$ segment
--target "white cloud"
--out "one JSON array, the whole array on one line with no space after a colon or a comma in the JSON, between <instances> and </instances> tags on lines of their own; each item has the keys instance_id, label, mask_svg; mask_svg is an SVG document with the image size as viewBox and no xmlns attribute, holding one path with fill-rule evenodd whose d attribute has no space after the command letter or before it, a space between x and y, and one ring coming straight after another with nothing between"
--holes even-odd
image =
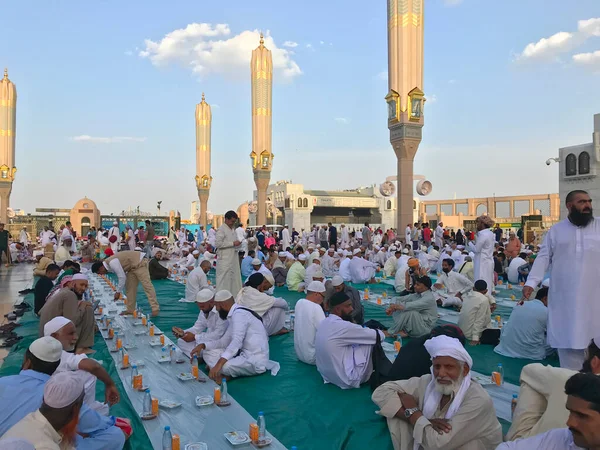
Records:
<instances>
[{"instance_id":1,"label":"white cloud","mask_svg":"<svg viewBox=\"0 0 600 450\"><path fill-rule=\"evenodd\" d=\"M589 36L594 36L596 37L600 36L600 18L593 18L586 20L580 20L578 23L578 29L580 32Z\"/></svg>"},{"instance_id":2,"label":"white cloud","mask_svg":"<svg viewBox=\"0 0 600 450\"><path fill-rule=\"evenodd\" d=\"M344 125L349 123L350 121L350 119L342 117L337 117L339 118L334 118L335 121L340 124L344 124Z\"/></svg>"},{"instance_id":3,"label":"white cloud","mask_svg":"<svg viewBox=\"0 0 600 450\"><path fill-rule=\"evenodd\" d=\"M169 32L159 41L145 39L145 48L138 53L140 57L147 58L156 66L162 67L171 64L178 64L191 69L193 73L201 77L211 74L224 74L234 76L247 75L252 52L258 45L260 34L258 30L247 30L232 36L228 24L191 23L184 28ZM281 78L290 79L303 73L297 63L292 60L290 51L276 46L274 40L267 31L265 38L265 45L272 53L274 70Z\"/></svg>"},{"instance_id":4,"label":"white cloud","mask_svg":"<svg viewBox=\"0 0 600 450\"><path fill-rule=\"evenodd\" d=\"M144 142L148 139L145 137L131 137L127 136L107 137L95 137L87 135L80 135L69 138L71 140L77 142L86 142L108 144L130 142Z\"/></svg>"},{"instance_id":5,"label":"white cloud","mask_svg":"<svg viewBox=\"0 0 600 450\"><path fill-rule=\"evenodd\" d=\"M432 104L437 102L437 96L434 94L433 94L429 96L426 96L426 100L427 104Z\"/></svg>"},{"instance_id":6,"label":"white cloud","mask_svg":"<svg viewBox=\"0 0 600 450\"><path fill-rule=\"evenodd\" d=\"M389 71L385 70L383 71L382 71L375 76L376 79L381 80L387 81L388 79L388 72Z\"/></svg>"},{"instance_id":7,"label":"white cloud","mask_svg":"<svg viewBox=\"0 0 600 450\"><path fill-rule=\"evenodd\" d=\"M588 53L582 53L573 55L573 61L577 64L589 68L596 69L600 69L600 50Z\"/></svg>"},{"instance_id":8,"label":"white cloud","mask_svg":"<svg viewBox=\"0 0 600 450\"><path fill-rule=\"evenodd\" d=\"M443 1L446 6L456 6L462 3L464 1L462 0L443 0Z\"/></svg>"},{"instance_id":9,"label":"white cloud","mask_svg":"<svg viewBox=\"0 0 600 450\"><path fill-rule=\"evenodd\" d=\"M324 45L325 43L325 42L321 40L320 43L320 45Z\"/></svg>"},{"instance_id":10,"label":"white cloud","mask_svg":"<svg viewBox=\"0 0 600 450\"><path fill-rule=\"evenodd\" d=\"M293 41L285 41L283 44L284 47L293 48L297 47L298 45L298 43Z\"/></svg>"},{"instance_id":11,"label":"white cloud","mask_svg":"<svg viewBox=\"0 0 600 450\"><path fill-rule=\"evenodd\" d=\"M304 46L308 49L312 49L313 48L312 44L309 43Z\"/></svg>"}]
</instances>

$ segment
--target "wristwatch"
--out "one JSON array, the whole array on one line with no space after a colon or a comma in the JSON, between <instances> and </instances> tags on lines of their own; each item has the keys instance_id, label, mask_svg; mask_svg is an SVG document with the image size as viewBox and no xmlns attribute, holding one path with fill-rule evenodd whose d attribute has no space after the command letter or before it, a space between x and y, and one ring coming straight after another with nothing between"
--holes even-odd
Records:
<instances>
[{"instance_id":1,"label":"wristwatch","mask_svg":"<svg viewBox=\"0 0 600 450\"><path fill-rule=\"evenodd\" d=\"M406 419L408 419L414 414L419 411L419 408L417 407L414 408L406 409L404 413Z\"/></svg>"}]
</instances>

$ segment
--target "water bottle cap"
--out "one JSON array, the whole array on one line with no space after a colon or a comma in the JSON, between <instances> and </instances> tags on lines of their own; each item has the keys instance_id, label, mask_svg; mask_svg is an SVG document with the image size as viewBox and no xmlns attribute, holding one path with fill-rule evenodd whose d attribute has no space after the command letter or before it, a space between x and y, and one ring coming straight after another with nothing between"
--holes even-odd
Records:
<instances>
[{"instance_id":1,"label":"water bottle cap","mask_svg":"<svg viewBox=\"0 0 600 450\"><path fill-rule=\"evenodd\" d=\"M512 398L513 397L514 398L518 398L518 395L517 394L513 394Z\"/></svg>"},{"instance_id":2,"label":"water bottle cap","mask_svg":"<svg viewBox=\"0 0 600 450\"><path fill-rule=\"evenodd\" d=\"M170 429L170 426L165 426L164 430L167 431L171 430Z\"/></svg>"},{"instance_id":3,"label":"water bottle cap","mask_svg":"<svg viewBox=\"0 0 600 450\"><path fill-rule=\"evenodd\" d=\"M502 363L500 363L499 362L498 367L502 367Z\"/></svg>"},{"instance_id":4,"label":"water bottle cap","mask_svg":"<svg viewBox=\"0 0 600 450\"><path fill-rule=\"evenodd\" d=\"M132 364L132 368L137 368L137 365L136 364Z\"/></svg>"},{"instance_id":5,"label":"water bottle cap","mask_svg":"<svg viewBox=\"0 0 600 450\"><path fill-rule=\"evenodd\" d=\"M292 450L297 450L297 447L296 446L292 446L291 449Z\"/></svg>"},{"instance_id":6,"label":"water bottle cap","mask_svg":"<svg viewBox=\"0 0 600 450\"><path fill-rule=\"evenodd\" d=\"M226 378L222 378L222 382L225 383L226 383Z\"/></svg>"},{"instance_id":7,"label":"water bottle cap","mask_svg":"<svg viewBox=\"0 0 600 450\"><path fill-rule=\"evenodd\" d=\"M264 412L261 411L257 414L260 416L264 416Z\"/></svg>"},{"instance_id":8,"label":"water bottle cap","mask_svg":"<svg viewBox=\"0 0 600 450\"><path fill-rule=\"evenodd\" d=\"M146 393L150 393L150 389L148 387L145 391Z\"/></svg>"}]
</instances>

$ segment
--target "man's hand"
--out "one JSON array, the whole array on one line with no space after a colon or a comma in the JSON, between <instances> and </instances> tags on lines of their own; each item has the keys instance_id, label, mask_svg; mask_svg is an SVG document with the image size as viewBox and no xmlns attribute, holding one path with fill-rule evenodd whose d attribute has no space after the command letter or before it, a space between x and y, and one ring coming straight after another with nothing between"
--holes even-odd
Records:
<instances>
[{"instance_id":1,"label":"man's hand","mask_svg":"<svg viewBox=\"0 0 600 450\"><path fill-rule=\"evenodd\" d=\"M432 286L437 289L441 289L445 286L441 283L436 283Z\"/></svg>"},{"instance_id":2,"label":"man's hand","mask_svg":"<svg viewBox=\"0 0 600 450\"><path fill-rule=\"evenodd\" d=\"M459 292L455 294L455 297L460 298L458 299L463 300L462 295L463 294Z\"/></svg>"},{"instance_id":3,"label":"man's hand","mask_svg":"<svg viewBox=\"0 0 600 450\"><path fill-rule=\"evenodd\" d=\"M200 353L201 353L204 348L205 350L205 344L200 344L194 348L190 353L190 359L192 359L194 355L200 357Z\"/></svg>"},{"instance_id":4,"label":"man's hand","mask_svg":"<svg viewBox=\"0 0 600 450\"><path fill-rule=\"evenodd\" d=\"M469 343L469 345L474 346L476 346L480 344L480 341L478 340L471 340Z\"/></svg>"},{"instance_id":5,"label":"man's hand","mask_svg":"<svg viewBox=\"0 0 600 450\"><path fill-rule=\"evenodd\" d=\"M180 338L184 335L185 332L181 328L177 327L172 327L172 331L175 336L175 337Z\"/></svg>"},{"instance_id":6,"label":"man's hand","mask_svg":"<svg viewBox=\"0 0 600 450\"><path fill-rule=\"evenodd\" d=\"M111 384L105 385L105 402L112 406L113 405L119 402L120 398L119 392L115 384Z\"/></svg>"},{"instance_id":7,"label":"man's hand","mask_svg":"<svg viewBox=\"0 0 600 450\"><path fill-rule=\"evenodd\" d=\"M490 309L492 313L496 310L497 306L496 302L495 304L494 302L490 307Z\"/></svg>"},{"instance_id":8,"label":"man's hand","mask_svg":"<svg viewBox=\"0 0 600 450\"><path fill-rule=\"evenodd\" d=\"M186 342L192 342L195 340L195 336L194 333L189 332L185 332L181 338Z\"/></svg>"},{"instance_id":9,"label":"man's hand","mask_svg":"<svg viewBox=\"0 0 600 450\"><path fill-rule=\"evenodd\" d=\"M447 419L428 419L431 424L432 428L440 434L446 433L450 432L452 428Z\"/></svg>"},{"instance_id":10,"label":"man's hand","mask_svg":"<svg viewBox=\"0 0 600 450\"><path fill-rule=\"evenodd\" d=\"M418 403L417 401L412 395L404 393L399 393L400 400L404 408L407 409L417 408L418 407Z\"/></svg>"},{"instance_id":11,"label":"man's hand","mask_svg":"<svg viewBox=\"0 0 600 450\"><path fill-rule=\"evenodd\" d=\"M522 298L525 299L529 299L529 298L532 293L534 289L532 287L528 286L524 286L523 289L522 294Z\"/></svg>"},{"instance_id":12,"label":"man's hand","mask_svg":"<svg viewBox=\"0 0 600 450\"><path fill-rule=\"evenodd\" d=\"M235 240L233 243L233 246L236 247L240 246L241 242L239 240Z\"/></svg>"},{"instance_id":13,"label":"man's hand","mask_svg":"<svg viewBox=\"0 0 600 450\"><path fill-rule=\"evenodd\" d=\"M114 300L119 300L121 296L120 292L115 292L114 296Z\"/></svg>"},{"instance_id":14,"label":"man's hand","mask_svg":"<svg viewBox=\"0 0 600 450\"><path fill-rule=\"evenodd\" d=\"M221 371L224 364L220 360L214 367L210 369L209 374L209 378L210 378L218 384L220 383L222 377L221 375Z\"/></svg>"}]
</instances>

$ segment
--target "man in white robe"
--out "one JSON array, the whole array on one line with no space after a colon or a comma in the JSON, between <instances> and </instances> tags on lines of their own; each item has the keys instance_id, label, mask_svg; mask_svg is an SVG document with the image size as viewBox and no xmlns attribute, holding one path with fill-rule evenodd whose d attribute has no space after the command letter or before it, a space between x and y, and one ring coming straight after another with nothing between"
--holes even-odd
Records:
<instances>
[{"instance_id":1,"label":"man in white robe","mask_svg":"<svg viewBox=\"0 0 600 450\"><path fill-rule=\"evenodd\" d=\"M108 233L108 237L110 245L110 247L114 253L117 253L119 249L120 232L118 224L119 223L115 221Z\"/></svg>"},{"instance_id":2,"label":"man in white robe","mask_svg":"<svg viewBox=\"0 0 600 450\"><path fill-rule=\"evenodd\" d=\"M317 258L318 259L314 259L312 264L308 265L306 268L304 281L305 287L313 281L313 277L315 273L320 272L322 272L321 263L321 261Z\"/></svg>"},{"instance_id":3,"label":"man in white robe","mask_svg":"<svg viewBox=\"0 0 600 450\"><path fill-rule=\"evenodd\" d=\"M444 245L444 241L443 237L444 231L442 222L440 222L436 228L434 234L434 240L436 245L441 249Z\"/></svg>"},{"instance_id":4,"label":"man in white robe","mask_svg":"<svg viewBox=\"0 0 600 450\"><path fill-rule=\"evenodd\" d=\"M246 279L244 283L247 283L250 276L256 273L261 273L264 277L269 276L274 279L272 272L258 259L254 258L252 261L252 265L253 269L249 276ZM272 295L274 291L274 285L265 292L269 295Z\"/></svg>"},{"instance_id":5,"label":"man in white robe","mask_svg":"<svg viewBox=\"0 0 600 450\"><path fill-rule=\"evenodd\" d=\"M345 224L341 224L340 229L340 246L343 248L348 245L350 240L347 226Z\"/></svg>"},{"instance_id":6,"label":"man in white robe","mask_svg":"<svg viewBox=\"0 0 600 450\"><path fill-rule=\"evenodd\" d=\"M400 250L396 250L393 256L389 257L386 262L383 269L386 277L390 278L395 276L399 261L402 255Z\"/></svg>"},{"instance_id":7,"label":"man in white robe","mask_svg":"<svg viewBox=\"0 0 600 450\"><path fill-rule=\"evenodd\" d=\"M71 226L71 222L67 222L65 227L62 229L61 236L61 240L64 246L64 241L69 238L70 238L71 242L71 246L70 250L71 252L75 252L77 251L74 237Z\"/></svg>"},{"instance_id":8,"label":"man in white robe","mask_svg":"<svg viewBox=\"0 0 600 450\"><path fill-rule=\"evenodd\" d=\"M350 263L350 271L351 279L352 283L369 283L374 281L373 279L376 273L379 269L378 265L374 263L368 261L362 258L362 253L359 248L353 251L354 256Z\"/></svg>"},{"instance_id":9,"label":"man in white robe","mask_svg":"<svg viewBox=\"0 0 600 450\"><path fill-rule=\"evenodd\" d=\"M327 253L323 256L321 264L323 273L327 277L333 277L337 273L335 259L334 260L335 250L332 246L327 251Z\"/></svg>"},{"instance_id":10,"label":"man in white robe","mask_svg":"<svg viewBox=\"0 0 600 450\"><path fill-rule=\"evenodd\" d=\"M492 293L495 285L494 280L494 261L493 254L495 246L495 237L490 228L493 226L494 222L489 216L483 215L476 218L476 226L478 231L476 236L475 243L469 241L469 247L474 253L474 280L485 280L488 287L488 291Z\"/></svg>"},{"instance_id":11,"label":"man in white robe","mask_svg":"<svg viewBox=\"0 0 600 450\"><path fill-rule=\"evenodd\" d=\"M210 261L203 260L200 265L192 270L187 277L185 293L185 297L179 301L190 303L196 302L197 293L207 288L211 293L215 289L207 283L208 282L206 274L210 271L211 265Z\"/></svg>"},{"instance_id":12,"label":"man in white robe","mask_svg":"<svg viewBox=\"0 0 600 450\"><path fill-rule=\"evenodd\" d=\"M179 231L177 233L177 239L179 243L180 247L183 247L184 242L188 241L187 240L187 235L185 227L181 227Z\"/></svg>"},{"instance_id":13,"label":"man in white robe","mask_svg":"<svg viewBox=\"0 0 600 450\"><path fill-rule=\"evenodd\" d=\"M250 276L248 281L238 294L235 299L236 304L250 309L256 313L261 317L263 324L269 336L284 334L290 332L285 326L286 314L289 309L288 303L282 298L276 298L266 293L271 289L274 284L274 279L271 274L263 275L261 272Z\"/></svg>"},{"instance_id":14,"label":"man in white robe","mask_svg":"<svg viewBox=\"0 0 600 450\"><path fill-rule=\"evenodd\" d=\"M353 254L352 253L345 250L344 249L345 254L345 258L340 262L339 273L339 275L347 282L351 282L352 278L350 271L350 265L353 258Z\"/></svg>"},{"instance_id":15,"label":"man in white robe","mask_svg":"<svg viewBox=\"0 0 600 450\"><path fill-rule=\"evenodd\" d=\"M227 319L229 323L227 330L223 336L219 339L200 344L191 352L191 356L202 353L202 357L210 368L209 377L220 383L222 378L233 378L243 376L250 376L263 373L267 370L271 370L272 375L276 375L279 369L279 364L269 360L269 353L268 336L259 315L235 303L233 296L230 291L222 290L217 292L214 299L219 316L223 319Z\"/></svg>"},{"instance_id":16,"label":"man in white robe","mask_svg":"<svg viewBox=\"0 0 600 450\"><path fill-rule=\"evenodd\" d=\"M191 351L199 344L220 339L226 332L228 325L227 320L221 319L214 305L214 291L211 289L204 289L196 293L195 302L200 310L197 320L193 326L184 330L178 327L173 327L171 332L178 338L177 345L188 357Z\"/></svg>"},{"instance_id":17,"label":"man in white robe","mask_svg":"<svg viewBox=\"0 0 600 450\"><path fill-rule=\"evenodd\" d=\"M308 285L306 298L299 300L295 306L294 339L294 346L296 354L299 360L307 364L316 365L315 344L316 332L319 324L326 318L322 306L326 289L323 283L318 281L313 281Z\"/></svg>"},{"instance_id":18,"label":"man in white robe","mask_svg":"<svg viewBox=\"0 0 600 450\"><path fill-rule=\"evenodd\" d=\"M470 345L479 345L483 332L489 327L491 316L491 312L490 303L487 296L487 286L484 280L479 280L475 282L473 289L462 298L462 307L459 315L458 326L463 332Z\"/></svg>"},{"instance_id":19,"label":"man in white robe","mask_svg":"<svg viewBox=\"0 0 600 450\"><path fill-rule=\"evenodd\" d=\"M372 400L382 409L377 413L386 418L392 441L394 450L427 450L450 449L475 450L494 450L502 441L502 429L497 419L493 402L488 393L476 382L471 382L470 373L473 361L458 339L442 335L427 340L424 344L432 359L431 374L400 381L390 381L377 388L372 395Z\"/></svg>"},{"instance_id":20,"label":"man in white robe","mask_svg":"<svg viewBox=\"0 0 600 450\"><path fill-rule=\"evenodd\" d=\"M316 331L315 346L316 366L325 383L331 383L343 389L357 388L363 383L368 381L372 373L372 351L379 333L381 341L385 339L385 333L379 330L373 330L351 322L353 310L352 303L349 297L343 292L337 292L329 300L330 315L320 323Z\"/></svg>"},{"instance_id":21,"label":"man in white robe","mask_svg":"<svg viewBox=\"0 0 600 450\"><path fill-rule=\"evenodd\" d=\"M543 243L523 289L523 298L529 298L535 288L545 277L549 268L551 281L548 298L548 344L558 350L561 367L578 370L581 366L587 344L597 331L597 322L590 317L600 317L600 303L598 299L598 263L600 259L600 218L593 217L592 200L585 191L571 191L566 198L566 206L569 212L567 218L550 228Z\"/></svg>"},{"instance_id":22,"label":"man in white robe","mask_svg":"<svg viewBox=\"0 0 600 450\"><path fill-rule=\"evenodd\" d=\"M412 245L411 241L412 227L413 225L408 223L405 229L405 244L410 244Z\"/></svg>"},{"instance_id":23,"label":"man in white robe","mask_svg":"<svg viewBox=\"0 0 600 450\"><path fill-rule=\"evenodd\" d=\"M451 306L462 306L462 296L465 295L473 289L473 282L465 276L454 271L455 264L453 259L448 258L443 260L442 265L442 273L438 278L433 290L434 294L439 305L444 307Z\"/></svg>"},{"instance_id":24,"label":"man in white robe","mask_svg":"<svg viewBox=\"0 0 600 450\"><path fill-rule=\"evenodd\" d=\"M26 227L23 227L19 235L19 241L23 246L27 247L29 244L29 235L27 232L27 231Z\"/></svg>"},{"instance_id":25,"label":"man in white robe","mask_svg":"<svg viewBox=\"0 0 600 450\"><path fill-rule=\"evenodd\" d=\"M55 233L52 231L46 226L41 234L41 243L42 247L44 247L48 244L52 242L52 238L55 237Z\"/></svg>"},{"instance_id":26,"label":"man in white robe","mask_svg":"<svg viewBox=\"0 0 600 450\"><path fill-rule=\"evenodd\" d=\"M286 223L281 233L281 241L282 249L285 250L290 246L291 242L289 229L287 224Z\"/></svg>"},{"instance_id":27,"label":"man in white robe","mask_svg":"<svg viewBox=\"0 0 600 450\"><path fill-rule=\"evenodd\" d=\"M215 244L218 260L217 258L216 277L217 275L216 286L217 290L226 290L237 294L242 287L239 258L237 250L241 243L237 238L234 229L234 225L238 218L237 214L233 211L228 211L225 215L223 224L219 228L215 240Z\"/></svg>"}]
</instances>

